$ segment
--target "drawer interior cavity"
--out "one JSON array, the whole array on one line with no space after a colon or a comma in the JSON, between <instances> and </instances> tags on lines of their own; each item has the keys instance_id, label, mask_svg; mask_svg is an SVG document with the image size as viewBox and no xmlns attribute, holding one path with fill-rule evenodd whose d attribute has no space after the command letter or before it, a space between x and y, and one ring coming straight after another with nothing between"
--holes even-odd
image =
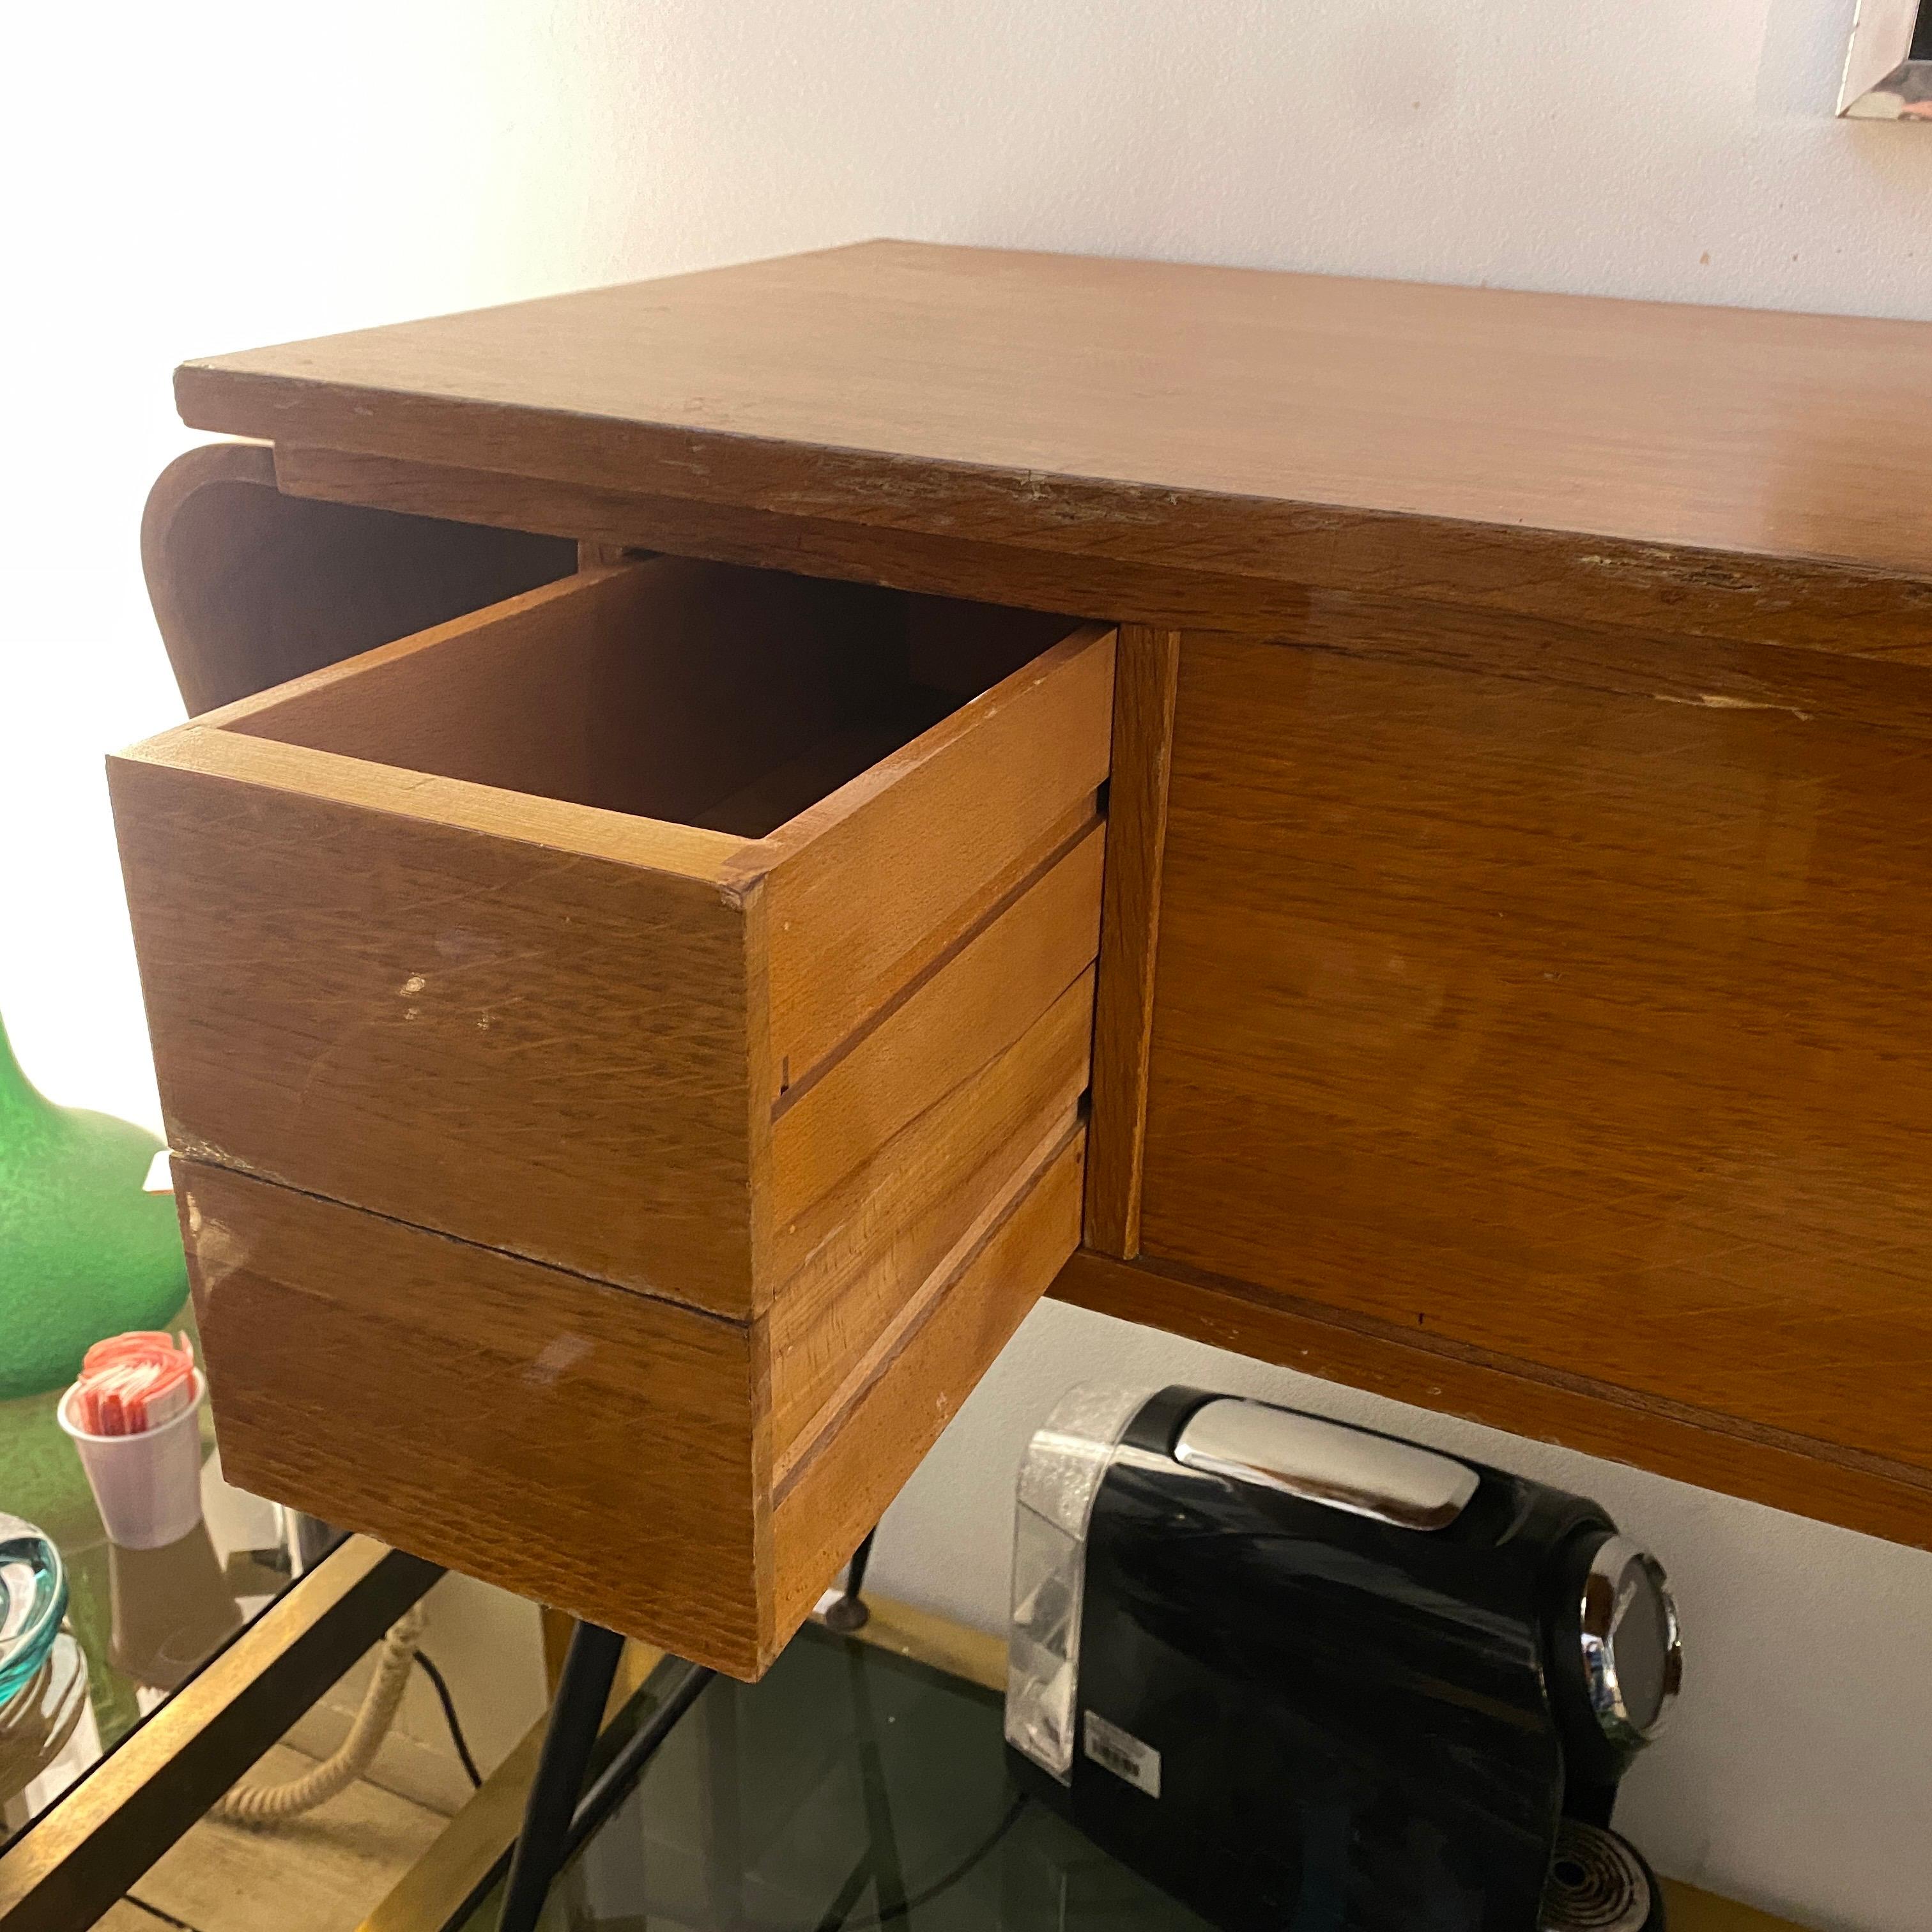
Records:
<instances>
[{"instance_id":1,"label":"drawer interior cavity","mask_svg":"<svg viewBox=\"0 0 1932 1932\"><path fill-rule=\"evenodd\" d=\"M746 838L763 837L894 752L1045 650L1069 628L1066 619L684 559L658 558L586 574L496 607L487 625L460 620L304 680L226 724L242 733L371 762Z\"/></svg>"}]
</instances>

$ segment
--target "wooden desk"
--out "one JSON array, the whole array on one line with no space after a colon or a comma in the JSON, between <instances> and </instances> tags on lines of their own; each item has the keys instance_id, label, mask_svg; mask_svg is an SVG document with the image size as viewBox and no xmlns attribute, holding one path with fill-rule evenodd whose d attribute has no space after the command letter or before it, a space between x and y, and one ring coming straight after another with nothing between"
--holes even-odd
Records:
<instances>
[{"instance_id":1,"label":"wooden desk","mask_svg":"<svg viewBox=\"0 0 1932 1932\"><path fill-rule=\"evenodd\" d=\"M116 764L116 804L226 1450L244 1480L740 1671L766 1661L1039 1292L1904 1542L1932 1544L1932 1210L1924 1178L1932 1060L1922 986L1932 942L1932 456L1901 404L1932 382L1932 327L879 244L189 363L177 382L190 424L268 442L164 482L149 519L150 575L191 706L231 705ZM836 732L728 822L670 793L634 794L527 722L589 664L617 693L640 626L663 668L725 664L733 746L754 689L779 692L776 740L854 665L913 706L867 757ZM692 1413L733 1414L728 1438L664 1420L696 1502L634 1576L600 1571L597 1494L620 1479L625 1394L674 1359ZM433 1060L401 1016L446 932L402 908L460 903L476 981L512 998L506 950L552 918L592 964L532 986L523 1061L502 1060L464 1004ZM240 610L185 531L216 476L250 484L284 546ZM347 653L401 632L414 543L454 614L561 567L527 548L547 537L584 544L585 574L362 659ZM422 1426L388 1366L430 1346L524 1407L482 1423L459 1405ZM856 1094L808 1180L777 1180L792 1083L845 1066ZM529 1390L544 1375L584 1397L577 1438ZM686 1044L627 1058L640 1000ZM643 551L789 574L764 580L622 560ZM598 1045L544 1092L538 1041ZM530 850L572 855L561 898L530 886ZM554 1350L566 1332L619 1370L602 1388ZM909 740L934 661L952 716ZM583 1159L564 1187L544 1138L574 1134ZM917 1124L968 1090L938 1152ZM353 884L290 881L346 852ZM1015 909L1058 866L1058 912ZM507 1474L520 1429L552 1462Z\"/></svg>"}]
</instances>

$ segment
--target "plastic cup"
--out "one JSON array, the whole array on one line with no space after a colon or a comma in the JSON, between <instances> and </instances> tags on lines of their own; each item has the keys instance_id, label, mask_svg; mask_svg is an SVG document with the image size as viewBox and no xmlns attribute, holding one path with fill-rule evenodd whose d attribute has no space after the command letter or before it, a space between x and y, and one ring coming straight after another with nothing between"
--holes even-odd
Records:
<instances>
[{"instance_id":1,"label":"plastic cup","mask_svg":"<svg viewBox=\"0 0 1932 1932\"><path fill-rule=\"evenodd\" d=\"M70 1412L78 1383L64 1394L56 1410L59 1424L75 1444L110 1542L127 1549L144 1550L165 1547L189 1534L202 1520L200 1412L205 1383L198 1369L194 1375L194 1400L188 1408L156 1427L136 1434L110 1436L93 1434L77 1425Z\"/></svg>"}]
</instances>

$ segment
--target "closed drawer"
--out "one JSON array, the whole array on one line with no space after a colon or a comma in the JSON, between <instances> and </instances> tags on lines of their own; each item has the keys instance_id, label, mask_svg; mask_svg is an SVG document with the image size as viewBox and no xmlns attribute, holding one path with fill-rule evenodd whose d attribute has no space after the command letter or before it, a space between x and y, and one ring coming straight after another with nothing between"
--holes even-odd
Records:
<instances>
[{"instance_id":1,"label":"closed drawer","mask_svg":"<svg viewBox=\"0 0 1932 1932\"><path fill-rule=\"evenodd\" d=\"M214 712L111 761L116 820L225 1460L235 1479L430 1556L743 1674L772 1655L1076 1242L1114 662L1112 632L1036 616L669 558L588 572Z\"/></svg>"}]
</instances>

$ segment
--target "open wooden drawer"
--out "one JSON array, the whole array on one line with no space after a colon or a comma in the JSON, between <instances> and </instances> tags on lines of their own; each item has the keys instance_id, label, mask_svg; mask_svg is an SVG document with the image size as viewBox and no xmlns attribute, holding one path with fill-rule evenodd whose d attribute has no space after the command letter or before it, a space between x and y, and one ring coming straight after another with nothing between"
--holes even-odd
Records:
<instances>
[{"instance_id":1,"label":"open wooden drawer","mask_svg":"<svg viewBox=\"0 0 1932 1932\"><path fill-rule=\"evenodd\" d=\"M110 778L226 1473L244 1485L742 1676L772 1658L1077 1242L1114 640L1099 626L664 557L589 571L212 712L112 760Z\"/></svg>"}]
</instances>

